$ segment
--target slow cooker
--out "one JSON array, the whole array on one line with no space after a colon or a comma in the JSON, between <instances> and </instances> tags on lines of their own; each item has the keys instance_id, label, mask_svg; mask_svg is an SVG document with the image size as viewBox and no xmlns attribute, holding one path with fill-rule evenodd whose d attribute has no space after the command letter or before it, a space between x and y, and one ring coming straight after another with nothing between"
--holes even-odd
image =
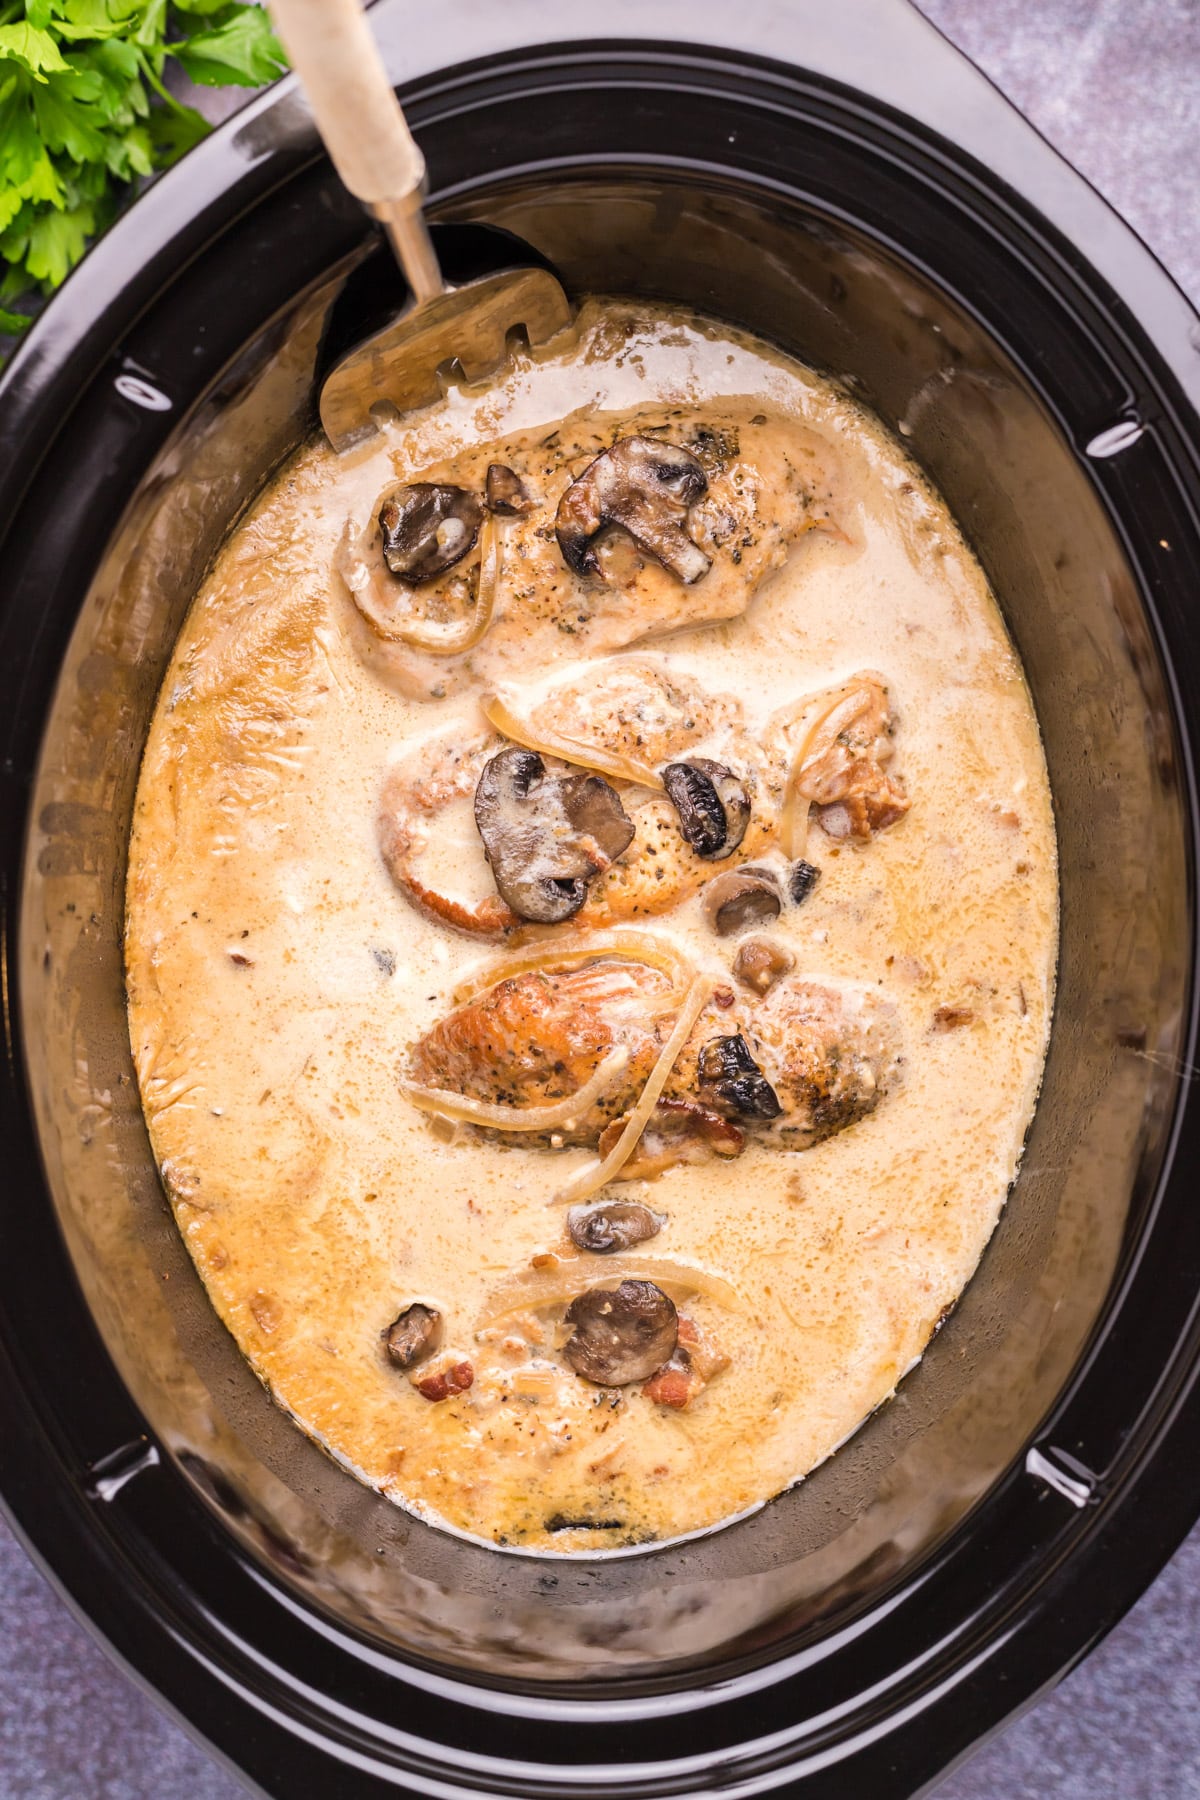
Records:
<instances>
[{"instance_id":1,"label":"slow cooker","mask_svg":"<svg viewBox=\"0 0 1200 1800\"><path fill-rule=\"evenodd\" d=\"M628 1557L571 1560L502 1555L424 1525L357 1484L275 1410L213 1315L166 1208L139 1111L125 1029L120 945L125 844L141 747L162 671L187 604L214 549L271 470L314 425L316 388L331 359L397 298L397 280L374 230L331 173L294 82L271 89L149 190L45 312L0 382L0 754L4 945L3 1202L0 1206L0 1486L23 1538L115 1654L267 1794L593 1796L915 1794L1088 1650L1145 1586L1200 1512L1200 1210L1196 1206L1194 887L1200 544L1200 322L1142 246L966 62L900 1L609 1L379 0L372 18L430 165L430 211L452 276L495 261L506 232L558 269L569 287L676 299L754 330L842 381L900 434L946 496L991 578L1027 670L1045 738L1061 847L1062 945L1057 1012L1043 1092L1005 1218L960 1305L896 1395L826 1466L756 1515L699 1539Z\"/></svg>"}]
</instances>

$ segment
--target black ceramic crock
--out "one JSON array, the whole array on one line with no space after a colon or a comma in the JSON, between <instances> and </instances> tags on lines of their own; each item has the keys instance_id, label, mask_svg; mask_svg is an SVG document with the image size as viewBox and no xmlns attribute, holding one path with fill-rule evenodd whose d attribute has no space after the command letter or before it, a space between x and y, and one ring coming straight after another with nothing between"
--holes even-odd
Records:
<instances>
[{"instance_id":1,"label":"black ceramic crock","mask_svg":"<svg viewBox=\"0 0 1200 1800\"><path fill-rule=\"evenodd\" d=\"M53 302L0 382L0 841L4 934L3 1200L0 1204L0 1486L23 1538L113 1650L209 1742L269 1794L672 1796L703 1790L880 1796L915 1794L1088 1649L1148 1582L1199 1512L1200 1212L1195 1203L1193 891L1200 545L1200 325L1147 252L968 65L898 0L559 4L381 0L373 15L430 164L432 212L456 269L488 253L486 226L515 233L559 268L570 287L667 296L752 328L845 382L902 435L945 493L991 577L1028 672L1044 734L1061 838L1063 929L1059 1001L1043 1094L1008 1211L963 1302L893 1401L810 1480L737 1526L671 1548L574 1562L504 1554L438 1534L355 1484L272 1408L211 1313L167 1212L138 1110L123 1022L120 942L124 845L141 746L165 659L206 560L267 473L314 423L314 386L332 353L395 293L378 241L330 172L291 82L260 99L149 191Z\"/></svg>"}]
</instances>

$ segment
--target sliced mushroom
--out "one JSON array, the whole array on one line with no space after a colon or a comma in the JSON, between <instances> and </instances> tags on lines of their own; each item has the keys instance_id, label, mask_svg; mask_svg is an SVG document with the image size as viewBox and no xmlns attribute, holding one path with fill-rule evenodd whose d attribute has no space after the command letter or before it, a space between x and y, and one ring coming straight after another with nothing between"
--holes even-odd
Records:
<instances>
[{"instance_id":1,"label":"sliced mushroom","mask_svg":"<svg viewBox=\"0 0 1200 1800\"><path fill-rule=\"evenodd\" d=\"M776 982L789 973L795 967L795 957L786 947L766 938L756 937L748 939L739 947L733 963L733 974L738 981L760 995L765 995Z\"/></svg>"},{"instance_id":2,"label":"sliced mushroom","mask_svg":"<svg viewBox=\"0 0 1200 1800\"><path fill-rule=\"evenodd\" d=\"M595 1205L573 1207L568 1214L567 1226L570 1237L579 1249L598 1254L607 1254L623 1250L650 1239L657 1235L665 1221L663 1217L640 1203L620 1201L607 1201Z\"/></svg>"},{"instance_id":3,"label":"sliced mushroom","mask_svg":"<svg viewBox=\"0 0 1200 1800\"><path fill-rule=\"evenodd\" d=\"M542 757L515 745L500 752L484 766L475 794L475 818L499 893L518 918L541 923L559 922L573 916L585 902L589 882L612 865L632 841L635 830L611 784L596 774L548 775Z\"/></svg>"},{"instance_id":4,"label":"sliced mushroom","mask_svg":"<svg viewBox=\"0 0 1200 1800\"><path fill-rule=\"evenodd\" d=\"M765 924L778 917L783 907L778 880L770 870L748 866L740 869L726 871L707 884L702 893L701 907L706 919L718 936L730 936L754 926Z\"/></svg>"},{"instance_id":5,"label":"sliced mushroom","mask_svg":"<svg viewBox=\"0 0 1200 1800\"><path fill-rule=\"evenodd\" d=\"M798 905L803 903L813 892L820 878L821 869L801 858L792 864L788 878L788 890L791 901Z\"/></svg>"},{"instance_id":6,"label":"sliced mushroom","mask_svg":"<svg viewBox=\"0 0 1200 1800\"><path fill-rule=\"evenodd\" d=\"M725 1108L743 1117L773 1120L781 1114L782 1108L774 1089L751 1054L743 1036L738 1033L711 1039L700 1048L697 1064L700 1098L708 1104Z\"/></svg>"},{"instance_id":7,"label":"sliced mushroom","mask_svg":"<svg viewBox=\"0 0 1200 1800\"><path fill-rule=\"evenodd\" d=\"M640 437L623 438L597 457L561 497L554 528L566 566L580 576L602 573L595 540L612 527L622 527L642 550L652 555L682 582L691 585L707 574L712 562L686 532L687 509L707 491L707 478L699 458L677 445Z\"/></svg>"},{"instance_id":8,"label":"sliced mushroom","mask_svg":"<svg viewBox=\"0 0 1200 1800\"><path fill-rule=\"evenodd\" d=\"M420 482L395 490L382 504L378 518L383 535L383 557L390 572L417 585L436 578L465 557L476 544L484 512L477 496L454 485Z\"/></svg>"},{"instance_id":9,"label":"sliced mushroom","mask_svg":"<svg viewBox=\"0 0 1200 1800\"><path fill-rule=\"evenodd\" d=\"M742 843L749 822L751 809L748 793L740 779L725 765L706 758L696 758L689 761L669 764L661 771L664 786L678 814L682 836L703 859L714 859L730 853Z\"/></svg>"},{"instance_id":10,"label":"sliced mushroom","mask_svg":"<svg viewBox=\"0 0 1200 1800\"><path fill-rule=\"evenodd\" d=\"M513 516L529 512L535 503L522 479L509 466L498 463L491 463L487 470L485 482L485 503L488 510L495 514Z\"/></svg>"},{"instance_id":11,"label":"sliced mushroom","mask_svg":"<svg viewBox=\"0 0 1200 1800\"><path fill-rule=\"evenodd\" d=\"M622 1386L646 1379L671 1358L677 1344L677 1312L672 1300L653 1283L645 1280L623 1280L616 1289L593 1288L578 1296L566 1311L566 1322L575 1329L563 1349L567 1361L578 1374L601 1386Z\"/></svg>"},{"instance_id":12,"label":"sliced mushroom","mask_svg":"<svg viewBox=\"0 0 1200 1800\"><path fill-rule=\"evenodd\" d=\"M411 1369L436 1351L442 1336L442 1316L438 1310L418 1301L405 1308L382 1334L386 1359L395 1367L402 1370Z\"/></svg>"}]
</instances>

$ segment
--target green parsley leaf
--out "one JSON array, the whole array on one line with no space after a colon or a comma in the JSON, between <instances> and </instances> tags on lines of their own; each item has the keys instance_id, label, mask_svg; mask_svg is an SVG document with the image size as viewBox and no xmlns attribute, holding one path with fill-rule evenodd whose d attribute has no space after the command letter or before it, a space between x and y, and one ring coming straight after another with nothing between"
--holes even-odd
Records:
<instances>
[{"instance_id":1,"label":"green parsley leaf","mask_svg":"<svg viewBox=\"0 0 1200 1800\"><path fill-rule=\"evenodd\" d=\"M258 86L277 77L286 65L283 52L264 10L256 4L229 6L227 15L216 27L171 44L170 48L192 80L201 85L227 85Z\"/></svg>"},{"instance_id":2,"label":"green parsley leaf","mask_svg":"<svg viewBox=\"0 0 1200 1800\"><path fill-rule=\"evenodd\" d=\"M171 165L209 131L205 119L171 93L166 81L172 64L205 85L260 85L274 79L286 65L265 11L241 0L0 0L0 338L24 329L39 294L56 288L141 182Z\"/></svg>"},{"instance_id":3,"label":"green parsley leaf","mask_svg":"<svg viewBox=\"0 0 1200 1800\"><path fill-rule=\"evenodd\" d=\"M67 66L55 40L49 32L23 21L0 26L0 62L9 61L35 75L38 80L44 79L46 74L65 70Z\"/></svg>"}]
</instances>

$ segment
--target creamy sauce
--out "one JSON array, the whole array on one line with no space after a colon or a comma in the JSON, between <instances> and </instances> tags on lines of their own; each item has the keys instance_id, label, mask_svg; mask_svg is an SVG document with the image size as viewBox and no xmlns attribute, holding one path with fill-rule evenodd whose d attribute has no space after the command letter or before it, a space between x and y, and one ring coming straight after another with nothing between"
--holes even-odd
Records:
<instances>
[{"instance_id":1,"label":"creamy sauce","mask_svg":"<svg viewBox=\"0 0 1200 1800\"><path fill-rule=\"evenodd\" d=\"M339 459L318 441L298 453L235 530L195 601L164 684L140 779L129 871L127 945L131 1036L149 1130L179 1226L219 1313L278 1402L340 1461L401 1505L491 1543L538 1550L593 1551L664 1540L724 1522L778 1493L825 1458L894 1390L970 1277L1002 1209L1037 1095L1049 1025L1057 935L1055 842L1046 770L1028 691L993 598L946 509L883 429L832 386L744 336L684 316L590 302L577 349L523 362L486 394L459 390L421 419ZM480 671L466 665L448 682L378 645L334 570L347 519L366 528L381 491L502 441L528 444L569 415L623 417L706 405L798 452L814 512L837 528L803 532L743 615L678 630L633 650L544 630L523 662L519 632L497 638L505 680L532 708L597 655L646 658L709 696L731 696L753 741L774 712L867 668L885 675L899 721L894 759L913 803L906 817L860 846L811 830L806 856L822 870L815 892L769 928L806 980L874 989L899 1017L903 1075L869 1117L804 1152L752 1140L737 1160L687 1165L612 1189L669 1217L658 1238L611 1258L577 1255L550 1197L587 1155L443 1132L399 1095L408 1048L451 1008L461 978L504 953L417 912L401 897L381 855L375 827L385 780L423 738L480 732ZM730 1361L685 1411L561 1374L562 1308L585 1280L657 1279ZM433 1404L381 1355L380 1331L414 1299L437 1303L451 1348L475 1366L471 1389ZM474 900L494 891L465 800L449 808L430 866ZM693 889L649 926L725 981L739 940L714 939Z\"/></svg>"}]
</instances>

